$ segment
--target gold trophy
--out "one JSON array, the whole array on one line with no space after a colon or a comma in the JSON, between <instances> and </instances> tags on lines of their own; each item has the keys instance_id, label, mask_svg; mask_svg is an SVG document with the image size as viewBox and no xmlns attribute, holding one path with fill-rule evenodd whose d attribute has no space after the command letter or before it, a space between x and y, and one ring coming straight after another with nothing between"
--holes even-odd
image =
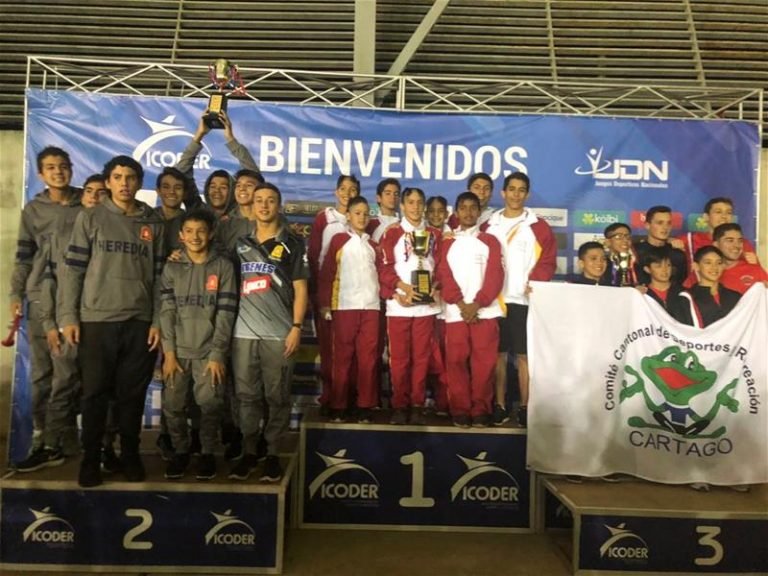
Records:
<instances>
[{"instance_id":1,"label":"gold trophy","mask_svg":"<svg viewBox=\"0 0 768 576\"><path fill-rule=\"evenodd\" d=\"M424 259L427 255L429 251L431 236L430 232L426 230L415 230L411 235L413 252L418 258L417 270L412 271L411 276L411 283L414 287L414 292L420 296L420 300L414 300L413 304L429 304L433 302L432 293L432 278L430 270L424 270Z\"/></svg>"},{"instance_id":2,"label":"gold trophy","mask_svg":"<svg viewBox=\"0 0 768 576\"><path fill-rule=\"evenodd\" d=\"M622 252L617 255L616 263L618 267L619 283L621 287L631 286L629 278L630 254L627 252Z\"/></svg>"},{"instance_id":3,"label":"gold trophy","mask_svg":"<svg viewBox=\"0 0 768 576\"><path fill-rule=\"evenodd\" d=\"M225 88L230 87L235 88L234 92L243 93L243 85L237 67L224 58L219 58L213 64L209 66L209 71L212 83L214 86L218 87L219 92L210 95L208 105L203 120L208 127L214 129L220 129L224 127L219 118L220 112L226 112L227 104L227 96L224 92Z\"/></svg>"}]
</instances>

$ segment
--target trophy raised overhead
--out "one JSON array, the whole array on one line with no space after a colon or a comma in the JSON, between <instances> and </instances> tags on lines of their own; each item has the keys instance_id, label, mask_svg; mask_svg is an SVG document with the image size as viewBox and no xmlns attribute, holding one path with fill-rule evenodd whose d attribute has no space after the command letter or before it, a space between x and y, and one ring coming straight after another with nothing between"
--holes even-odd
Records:
<instances>
[{"instance_id":1,"label":"trophy raised overhead","mask_svg":"<svg viewBox=\"0 0 768 576\"><path fill-rule=\"evenodd\" d=\"M413 253L417 256L418 260L417 270L412 271L411 278L411 283L414 287L414 291L420 296L420 300L415 300L412 304L429 304L435 301L432 296L432 275L430 271L425 269L423 259L427 256L430 249L431 239L431 233L426 230L415 230L411 235Z\"/></svg>"},{"instance_id":2,"label":"trophy raised overhead","mask_svg":"<svg viewBox=\"0 0 768 576\"><path fill-rule=\"evenodd\" d=\"M212 128L219 129L224 127L219 118L219 114L226 111L227 105L227 95L224 90L229 87L235 92L240 93L244 92L243 83L237 67L228 60L224 58L219 58L209 66L209 72L212 84L218 88L219 92L210 95L207 109L203 119L206 125Z\"/></svg>"}]
</instances>

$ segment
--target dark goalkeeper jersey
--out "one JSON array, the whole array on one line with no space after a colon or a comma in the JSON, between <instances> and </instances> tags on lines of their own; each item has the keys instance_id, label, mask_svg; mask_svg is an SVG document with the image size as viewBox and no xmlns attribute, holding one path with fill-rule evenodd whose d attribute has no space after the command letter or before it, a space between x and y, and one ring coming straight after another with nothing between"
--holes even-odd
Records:
<instances>
[{"instance_id":1,"label":"dark goalkeeper jersey","mask_svg":"<svg viewBox=\"0 0 768 576\"><path fill-rule=\"evenodd\" d=\"M281 228L276 237L260 244L253 234L238 239L236 243L236 252L239 262L239 285L240 299L238 316L236 321L234 336L238 338L268 340L284 340L293 324L294 280L308 279L309 271L304 242L285 228Z\"/></svg>"}]
</instances>

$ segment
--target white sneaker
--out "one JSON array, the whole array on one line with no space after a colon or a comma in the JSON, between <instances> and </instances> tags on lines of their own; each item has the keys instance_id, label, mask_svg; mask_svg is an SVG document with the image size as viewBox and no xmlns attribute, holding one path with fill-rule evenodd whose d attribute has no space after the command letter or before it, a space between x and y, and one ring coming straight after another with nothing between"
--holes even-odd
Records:
<instances>
[{"instance_id":1,"label":"white sneaker","mask_svg":"<svg viewBox=\"0 0 768 576\"><path fill-rule=\"evenodd\" d=\"M695 490L705 492L709 492L710 490L710 484L706 483L690 483L689 487Z\"/></svg>"}]
</instances>

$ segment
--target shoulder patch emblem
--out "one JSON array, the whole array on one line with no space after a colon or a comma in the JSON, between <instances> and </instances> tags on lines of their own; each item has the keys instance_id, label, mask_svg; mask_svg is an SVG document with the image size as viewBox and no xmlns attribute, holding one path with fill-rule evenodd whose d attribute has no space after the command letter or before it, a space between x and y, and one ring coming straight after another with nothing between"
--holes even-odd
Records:
<instances>
[{"instance_id":1,"label":"shoulder patch emblem","mask_svg":"<svg viewBox=\"0 0 768 576\"><path fill-rule=\"evenodd\" d=\"M275 260L281 260L284 252L284 246L281 244L277 244L273 249L269 256L270 259Z\"/></svg>"},{"instance_id":2,"label":"shoulder patch emblem","mask_svg":"<svg viewBox=\"0 0 768 576\"><path fill-rule=\"evenodd\" d=\"M152 229L148 226L142 226L140 230L139 236L141 240L150 242L153 240L153 236Z\"/></svg>"},{"instance_id":3,"label":"shoulder patch emblem","mask_svg":"<svg viewBox=\"0 0 768 576\"><path fill-rule=\"evenodd\" d=\"M208 276L206 283L206 291L212 292L218 290L218 286L219 282L217 274L212 274Z\"/></svg>"}]
</instances>

